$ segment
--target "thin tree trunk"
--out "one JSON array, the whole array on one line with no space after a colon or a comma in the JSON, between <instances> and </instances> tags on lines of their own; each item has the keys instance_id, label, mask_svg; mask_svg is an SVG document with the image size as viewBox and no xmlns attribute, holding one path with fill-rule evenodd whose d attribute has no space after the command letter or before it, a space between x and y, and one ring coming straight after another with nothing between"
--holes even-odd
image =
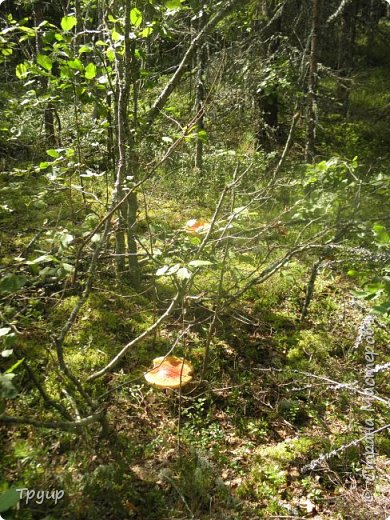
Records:
<instances>
[{"instance_id":1,"label":"thin tree trunk","mask_svg":"<svg viewBox=\"0 0 390 520\"><path fill-rule=\"evenodd\" d=\"M257 147L270 153L277 139L279 119L279 107L278 84L276 82L272 84L268 84L266 88L258 88L256 91L255 99L259 112L258 128L256 137ZM261 33L264 40L262 44L263 51L259 57L261 61L267 63L271 66L275 63L280 45L280 36L282 29L282 15L277 13L278 6L263 3L263 13L266 18L266 27L262 29Z\"/></svg>"},{"instance_id":2,"label":"thin tree trunk","mask_svg":"<svg viewBox=\"0 0 390 520\"><path fill-rule=\"evenodd\" d=\"M347 118L349 113L349 93L350 91L349 78L353 64L353 51L356 33L356 17L357 7L355 2L346 6L341 16L338 61L337 67L339 71L340 81L337 91L337 96L342 108L342 113L343 117Z\"/></svg>"},{"instance_id":3,"label":"thin tree trunk","mask_svg":"<svg viewBox=\"0 0 390 520\"><path fill-rule=\"evenodd\" d=\"M198 69L197 74L196 99L196 113L201 114L198 121L197 126L198 137L196 143L195 166L201 174L203 169L203 145L204 135L201 135L205 128L204 116L205 86L206 58L207 58L206 47L205 43L197 49L197 65ZM203 9L202 15L199 20L199 31L203 29L207 21L205 12Z\"/></svg>"},{"instance_id":4,"label":"thin tree trunk","mask_svg":"<svg viewBox=\"0 0 390 520\"><path fill-rule=\"evenodd\" d=\"M136 104L137 106L136 84L138 77L138 62L135 56L134 42L130 39L131 26L130 21L130 0L126 0L125 7L125 47L123 56L116 56L117 67L118 91L116 112L117 116L117 142L118 160L115 187L115 202L121 200L125 193L125 185L127 178L131 178L132 182L136 182L138 177L138 157L135 147ZM136 288L140 285L139 270L135 232L138 205L136 192L133 192L128 199L126 204L123 204L119 212L119 219L116 234L116 264L118 274ZM132 128L130 128L128 110L132 83L134 88L133 95L134 104L133 111ZM128 262L125 261L128 256Z\"/></svg>"},{"instance_id":5,"label":"thin tree trunk","mask_svg":"<svg viewBox=\"0 0 390 520\"><path fill-rule=\"evenodd\" d=\"M125 120L127 116L127 106L125 76L123 72L125 67L120 56L117 60L117 81L118 93L116 106L117 120L117 151L118 159L115 184L113 196L114 204L120 201L124 195L124 182L126 174L126 153L125 149L126 145L125 138ZM125 230L127 218L127 205L123 204L119 210L118 222L115 237L116 245L115 249L116 255L116 267L118 276L123 276L126 264L125 257L126 251Z\"/></svg>"},{"instance_id":6,"label":"thin tree trunk","mask_svg":"<svg viewBox=\"0 0 390 520\"><path fill-rule=\"evenodd\" d=\"M136 56L136 49L134 40L130 40L131 25L130 20L130 1L126 1L125 15L126 19L125 26L125 63L130 96L130 86L132 86L132 107L133 111L132 118L127 117L125 121L125 132L127 147L127 176L131 177L133 183L137 182L139 177L139 159L136 147L138 120L138 95L139 61ZM137 252L136 232L138 203L136 190L129 197L127 203L127 244L128 260L129 282L134 288L138 288L140 284L140 276Z\"/></svg>"},{"instance_id":7,"label":"thin tree trunk","mask_svg":"<svg viewBox=\"0 0 390 520\"><path fill-rule=\"evenodd\" d=\"M44 123L46 142L49 148L53 148L57 146L57 142L55 133L54 118L54 111L55 109L52 103L48 103L44 110ZM47 90L47 82L46 77L42 82L42 86Z\"/></svg>"},{"instance_id":8,"label":"thin tree trunk","mask_svg":"<svg viewBox=\"0 0 390 520\"><path fill-rule=\"evenodd\" d=\"M315 158L315 142L317 109L316 102L317 87L318 79L317 75L318 65L318 37L320 13L320 0L312 0L312 10L311 33L311 44L309 70L308 90L307 101L307 134L306 141L305 160L308 162L314 162Z\"/></svg>"},{"instance_id":9,"label":"thin tree trunk","mask_svg":"<svg viewBox=\"0 0 390 520\"><path fill-rule=\"evenodd\" d=\"M46 143L49 148L53 148L57 146L57 142L55 133L54 118L54 107L52 103L48 102L44 108L44 127L45 133ZM34 24L37 28L40 23L44 21L43 7L38 1L33 7ZM38 56L41 52L42 44L39 29L36 33L35 44L36 55ZM44 91L47 91L48 87L48 79L43 76L40 80L41 86Z\"/></svg>"},{"instance_id":10,"label":"thin tree trunk","mask_svg":"<svg viewBox=\"0 0 390 520\"><path fill-rule=\"evenodd\" d=\"M369 12L368 25L368 31L367 48L372 49L374 45L375 36L379 21L381 16L382 6L380 1L376 0L370 0ZM368 59L369 64L374 64L372 57L369 53L369 61Z\"/></svg>"},{"instance_id":11,"label":"thin tree trunk","mask_svg":"<svg viewBox=\"0 0 390 520\"><path fill-rule=\"evenodd\" d=\"M301 317L301 323L305 319L308 313L308 310L314 294L314 290L315 284L317 278L324 259L321 256L313 265L309 281L306 290L305 300L302 308Z\"/></svg>"},{"instance_id":12,"label":"thin tree trunk","mask_svg":"<svg viewBox=\"0 0 390 520\"><path fill-rule=\"evenodd\" d=\"M75 44L80 37L80 34L83 30L83 21L81 9L81 5L80 0L75 0L75 12L77 23L76 27L75 42ZM80 40L84 43L86 42L85 35L82 35L82 40Z\"/></svg>"}]
</instances>

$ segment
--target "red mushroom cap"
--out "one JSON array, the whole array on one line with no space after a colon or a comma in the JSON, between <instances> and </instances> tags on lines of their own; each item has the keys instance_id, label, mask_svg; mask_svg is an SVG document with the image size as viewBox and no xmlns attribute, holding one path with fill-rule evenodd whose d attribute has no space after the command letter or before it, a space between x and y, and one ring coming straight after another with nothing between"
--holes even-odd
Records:
<instances>
[{"instance_id":1,"label":"red mushroom cap","mask_svg":"<svg viewBox=\"0 0 390 520\"><path fill-rule=\"evenodd\" d=\"M183 386L192 380L193 367L189 362L182 358L174 356L169 356L165 357L164 356L153 359L153 367L154 368L144 374L145 380L159 388L170 388L174 389Z\"/></svg>"},{"instance_id":2,"label":"red mushroom cap","mask_svg":"<svg viewBox=\"0 0 390 520\"><path fill-rule=\"evenodd\" d=\"M192 219L188 221L187 222L185 226L185 230L188 234L193 235L195 235L205 233L210 229L210 223L203 219Z\"/></svg>"}]
</instances>

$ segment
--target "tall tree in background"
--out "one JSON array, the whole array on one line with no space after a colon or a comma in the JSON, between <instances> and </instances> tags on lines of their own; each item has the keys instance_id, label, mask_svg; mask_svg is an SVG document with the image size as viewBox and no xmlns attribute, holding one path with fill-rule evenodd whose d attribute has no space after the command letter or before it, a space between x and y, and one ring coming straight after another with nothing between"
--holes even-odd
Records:
<instances>
[{"instance_id":1,"label":"tall tree in background","mask_svg":"<svg viewBox=\"0 0 390 520\"><path fill-rule=\"evenodd\" d=\"M338 97L342 107L342 113L344 117L348 117L349 107L350 77L353 68L355 39L356 35L356 26L357 4L354 2L346 5L339 19L339 38L337 62L337 69L340 79L338 91ZM330 23L332 20L328 20Z\"/></svg>"},{"instance_id":2,"label":"tall tree in background","mask_svg":"<svg viewBox=\"0 0 390 520\"><path fill-rule=\"evenodd\" d=\"M46 141L48 148L55 148L57 145L54 120L55 108L54 104L50 100L49 102L44 103L43 114ZM38 1L31 4L35 27L39 27L42 22L46 19L45 6L43 2ZM39 28L36 32L35 45L36 56L44 55L42 52L42 38ZM41 87L43 95L48 94L50 98L48 90L50 79L47 77L42 75L40 79Z\"/></svg>"},{"instance_id":3,"label":"tall tree in background","mask_svg":"<svg viewBox=\"0 0 390 520\"><path fill-rule=\"evenodd\" d=\"M203 145L205 137L204 110L204 105L206 94L205 84L206 78L207 50L207 44L205 43L199 46L196 55L197 72L196 87L196 94L195 109L198 116L197 129L196 151L195 158L195 167L201 174L203 167ZM206 6L201 3L198 21L198 31L203 29L207 22Z\"/></svg>"},{"instance_id":4,"label":"tall tree in background","mask_svg":"<svg viewBox=\"0 0 390 520\"><path fill-rule=\"evenodd\" d=\"M308 79L307 108L307 132L305 154L305 158L307 162L314 162L315 156L315 138L316 130L317 108L316 98L317 96L318 72L318 37L320 21L320 0L312 0L311 21L310 46L309 72Z\"/></svg>"},{"instance_id":5,"label":"tall tree in background","mask_svg":"<svg viewBox=\"0 0 390 520\"><path fill-rule=\"evenodd\" d=\"M257 140L258 147L262 148L266 151L271 151L277 140L277 136L279 115L278 77L272 73L270 78L259 85L256 90L256 100L260 114L260 120L258 125ZM267 0L262 3L262 14L263 22L257 29L260 33L260 38L262 42L259 59L266 70L272 70L278 58L278 53L280 46L280 40L282 28L282 13L283 7L279 1L271 0Z\"/></svg>"}]
</instances>

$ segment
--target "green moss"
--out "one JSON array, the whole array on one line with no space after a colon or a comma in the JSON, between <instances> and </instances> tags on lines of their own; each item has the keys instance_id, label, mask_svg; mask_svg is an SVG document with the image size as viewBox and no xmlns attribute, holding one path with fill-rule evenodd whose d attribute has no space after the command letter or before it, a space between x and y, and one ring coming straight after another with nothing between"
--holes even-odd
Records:
<instances>
[{"instance_id":1,"label":"green moss","mask_svg":"<svg viewBox=\"0 0 390 520\"><path fill-rule=\"evenodd\" d=\"M125 344L151 325L154 318L143 298L139 296L132 298L121 297L117 295L111 296L100 293L92 293L80 311L76 322L66 339L65 344L68 357L76 366L88 368L99 366L103 362L105 362ZM51 316L52 323L57 327L62 325L68 318L71 311L78 300L74 295L63 300L54 310Z\"/></svg>"},{"instance_id":2,"label":"green moss","mask_svg":"<svg viewBox=\"0 0 390 520\"><path fill-rule=\"evenodd\" d=\"M301 330L295 336L296 342L295 346L288 351L287 358L292 365L304 365L308 362L313 360L317 362L322 362L326 360L333 348L333 338L328 334L324 332L316 332L309 330Z\"/></svg>"},{"instance_id":3,"label":"green moss","mask_svg":"<svg viewBox=\"0 0 390 520\"><path fill-rule=\"evenodd\" d=\"M288 463L299 457L306 455L313 446L313 440L305 437L295 439L287 440L279 443L275 445L263 447L258 450L256 456L256 460L259 461L278 462L284 464Z\"/></svg>"},{"instance_id":4,"label":"green moss","mask_svg":"<svg viewBox=\"0 0 390 520\"><path fill-rule=\"evenodd\" d=\"M248 476L239 489L238 492L241 497L250 497L254 499L267 502L267 513L276 505L272 500L286 492L288 480L288 470L290 465L306 458L312 449L314 444L314 440L303 437L298 439L287 440L272 446L266 446L258 449L254 457L254 461L252 467Z\"/></svg>"}]
</instances>

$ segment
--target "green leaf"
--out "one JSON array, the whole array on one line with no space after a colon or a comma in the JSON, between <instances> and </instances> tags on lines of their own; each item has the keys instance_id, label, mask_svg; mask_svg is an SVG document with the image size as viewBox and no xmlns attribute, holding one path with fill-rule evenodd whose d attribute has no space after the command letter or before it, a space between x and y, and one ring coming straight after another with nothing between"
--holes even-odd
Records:
<instances>
[{"instance_id":1,"label":"green leaf","mask_svg":"<svg viewBox=\"0 0 390 520\"><path fill-rule=\"evenodd\" d=\"M191 279L191 274L186 267L181 267L181 268L177 270L176 275L179 280Z\"/></svg>"},{"instance_id":2,"label":"green leaf","mask_svg":"<svg viewBox=\"0 0 390 520\"><path fill-rule=\"evenodd\" d=\"M28 68L26 64L25 63L21 63L16 66L16 74L17 78L22 79L26 77L28 72Z\"/></svg>"},{"instance_id":3,"label":"green leaf","mask_svg":"<svg viewBox=\"0 0 390 520\"><path fill-rule=\"evenodd\" d=\"M8 490L0 495L0 512L4 512L13 507L19 502L20 498L20 492L13 488Z\"/></svg>"},{"instance_id":4,"label":"green leaf","mask_svg":"<svg viewBox=\"0 0 390 520\"><path fill-rule=\"evenodd\" d=\"M19 28L20 31L25 32L28 36L33 37L37 36L36 35L36 30L32 28L25 26L20 25Z\"/></svg>"},{"instance_id":5,"label":"green leaf","mask_svg":"<svg viewBox=\"0 0 390 520\"><path fill-rule=\"evenodd\" d=\"M66 16L62 18L61 23L61 28L65 31L69 31L77 24L77 20L75 16Z\"/></svg>"},{"instance_id":6,"label":"green leaf","mask_svg":"<svg viewBox=\"0 0 390 520\"><path fill-rule=\"evenodd\" d=\"M36 58L37 63L45 69L45 70L50 71L51 71L53 63L50 57L46 55L40 54L38 54Z\"/></svg>"},{"instance_id":7,"label":"green leaf","mask_svg":"<svg viewBox=\"0 0 390 520\"><path fill-rule=\"evenodd\" d=\"M208 139L208 135L207 131L203 130L201 130L197 132L198 136L198 137L202 142L207 143Z\"/></svg>"},{"instance_id":8,"label":"green leaf","mask_svg":"<svg viewBox=\"0 0 390 520\"><path fill-rule=\"evenodd\" d=\"M106 51L107 59L108 57L109 61L113 62L115 58L115 52L113 48L114 47L109 47Z\"/></svg>"},{"instance_id":9,"label":"green leaf","mask_svg":"<svg viewBox=\"0 0 390 520\"><path fill-rule=\"evenodd\" d=\"M62 263L61 266L64 270L65 271L69 273L73 273L74 271L74 267L70 264L66 263Z\"/></svg>"},{"instance_id":10,"label":"green leaf","mask_svg":"<svg viewBox=\"0 0 390 520\"><path fill-rule=\"evenodd\" d=\"M85 71L85 77L90 80L94 78L95 78L97 72L96 67L96 66L94 63L90 63L86 66Z\"/></svg>"},{"instance_id":11,"label":"green leaf","mask_svg":"<svg viewBox=\"0 0 390 520\"><path fill-rule=\"evenodd\" d=\"M169 1L165 2L165 6L169 9L180 9L182 6L182 1L184 0L167 0Z\"/></svg>"},{"instance_id":12,"label":"green leaf","mask_svg":"<svg viewBox=\"0 0 390 520\"><path fill-rule=\"evenodd\" d=\"M387 301L379 305L373 307L373 310L377 313L387 315L385 314L390 314L390 301Z\"/></svg>"},{"instance_id":13,"label":"green leaf","mask_svg":"<svg viewBox=\"0 0 390 520\"><path fill-rule=\"evenodd\" d=\"M368 293L366 291L356 290L351 290L351 294L358 298L366 298Z\"/></svg>"},{"instance_id":14,"label":"green leaf","mask_svg":"<svg viewBox=\"0 0 390 520\"><path fill-rule=\"evenodd\" d=\"M67 65L72 69L83 71L84 69L84 67L82 63L78 58L71 60L67 61Z\"/></svg>"},{"instance_id":15,"label":"green leaf","mask_svg":"<svg viewBox=\"0 0 390 520\"><path fill-rule=\"evenodd\" d=\"M133 25L137 27L141 25L142 21L143 18L142 13L139 9L135 8L133 8L130 13L130 20Z\"/></svg>"},{"instance_id":16,"label":"green leaf","mask_svg":"<svg viewBox=\"0 0 390 520\"><path fill-rule=\"evenodd\" d=\"M386 244L390 242L390 234L389 234L384 226L379 224L375 224L372 229L375 236L376 240L379 244Z\"/></svg>"},{"instance_id":17,"label":"green leaf","mask_svg":"<svg viewBox=\"0 0 390 520\"><path fill-rule=\"evenodd\" d=\"M181 265L179 264L175 264L172 266L165 265L156 271L156 276L167 276L175 274L177 274L180 269L181 269Z\"/></svg>"},{"instance_id":18,"label":"green leaf","mask_svg":"<svg viewBox=\"0 0 390 520\"><path fill-rule=\"evenodd\" d=\"M0 328L0 337L5 336L11 331L11 328L9 327L2 327L4 328Z\"/></svg>"},{"instance_id":19,"label":"green leaf","mask_svg":"<svg viewBox=\"0 0 390 520\"><path fill-rule=\"evenodd\" d=\"M113 29L111 33L112 40L115 42L116 42L122 39L122 35L119 33L114 29Z\"/></svg>"},{"instance_id":20,"label":"green leaf","mask_svg":"<svg viewBox=\"0 0 390 520\"><path fill-rule=\"evenodd\" d=\"M56 150L54 149L50 149L45 152L50 156L50 157L55 158L55 159L60 157L60 153Z\"/></svg>"},{"instance_id":21,"label":"green leaf","mask_svg":"<svg viewBox=\"0 0 390 520\"><path fill-rule=\"evenodd\" d=\"M188 237L189 242L193 245L196 246L200 245L201 241L201 239L200 238L195 236L196 237Z\"/></svg>"},{"instance_id":22,"label":"green leaf","mask_svg":"<svg viewBox=\"0 0 390 520\"><path fill-rule=\"evenodd\" d=\"M28 265L34 265L42 263L53 262L57 262L58 264L59 260L58 259L51 255L42 255L31 261L26 261L25 264Z\"/></svg>"},{"instance_id":23,"label":"green leaf","mask_svg":"<svg viewBox=\"0 0 390 520\"><path fill-rule=\"evenodd\" d=\"M8 349L13 348L16 338L16 334L14 333L10 333L2 338L2 341L5 349Z\"/></svg>"},{"instance_id":24,"label":"green leaf","mask_svg":"<svg viewBox=\"0 0 390 520\"><path fill-rule=\"evenodd\" d=\"M167 265L162 266L164 267L159 268L156 272L156 276L162 276L166 275L169 269L169 266Z\"/></svg>"},{"instance_id":25,"label":"green leaf","mask_svg":"<svg viewBox=\"0 0 390 520\"><path fill-rule=\"evenodd\" d=\"M92 52L93 50L90 46L86 45L82 45L79 50L79 54L88 53Z\"/></svg>"},{"instance_id":26,"label":"green leaf","mask_svg":"<svg viewBox=\"0 0 390 520\"><path fill-rule=\"evenodd\" d=\"M9 274L0 280L0 292L13 293L17 292L20 288L24 286L27 280L24 276L20 276L13 274Z\"/></svg>"},{"instance_id":27,"label":"green leaf","mask_svg":"<svg viewBox=\"0 0 390 520\"><path fill-rule=\"evenodd\" d=\"M213 263L209 261L205 260L191 260L188 265L194 267L200 267L213 265Z\"/></svg>"},{"instance_id":28,"label":"green leaf","mask_svg":"<svg viewBox=\"0 0 390 520\"><path fill-rule=\"evenodd\" d=\"M68 233L63 233L59 235L59 236L61 244L64 248L66 248L73 242L74 238L74 236Z\"/></svg>"},{"instance_id":29,"label":"green leaf","mask_svg":"<svg viewBox=\"0 0 390 520\"><path fill-rule=\"evenodd\" d=\"M146 38L152 34L154 30L154 28L150 26L148 27L147 27L141 31L140 35L142 38Z\"/></svg>"},{"instance_id":30,"label":"green leaf","mask_svg":"<svg viewBox=\"0 0 390 520\"><path fill-rule=\"evenodd\" d=\"M24 459L30 455L31 454L31 450L27 441L23 439L17 439L13 444L13 455L14 455L16 459Z\"/></svg>"}]
</instances>

